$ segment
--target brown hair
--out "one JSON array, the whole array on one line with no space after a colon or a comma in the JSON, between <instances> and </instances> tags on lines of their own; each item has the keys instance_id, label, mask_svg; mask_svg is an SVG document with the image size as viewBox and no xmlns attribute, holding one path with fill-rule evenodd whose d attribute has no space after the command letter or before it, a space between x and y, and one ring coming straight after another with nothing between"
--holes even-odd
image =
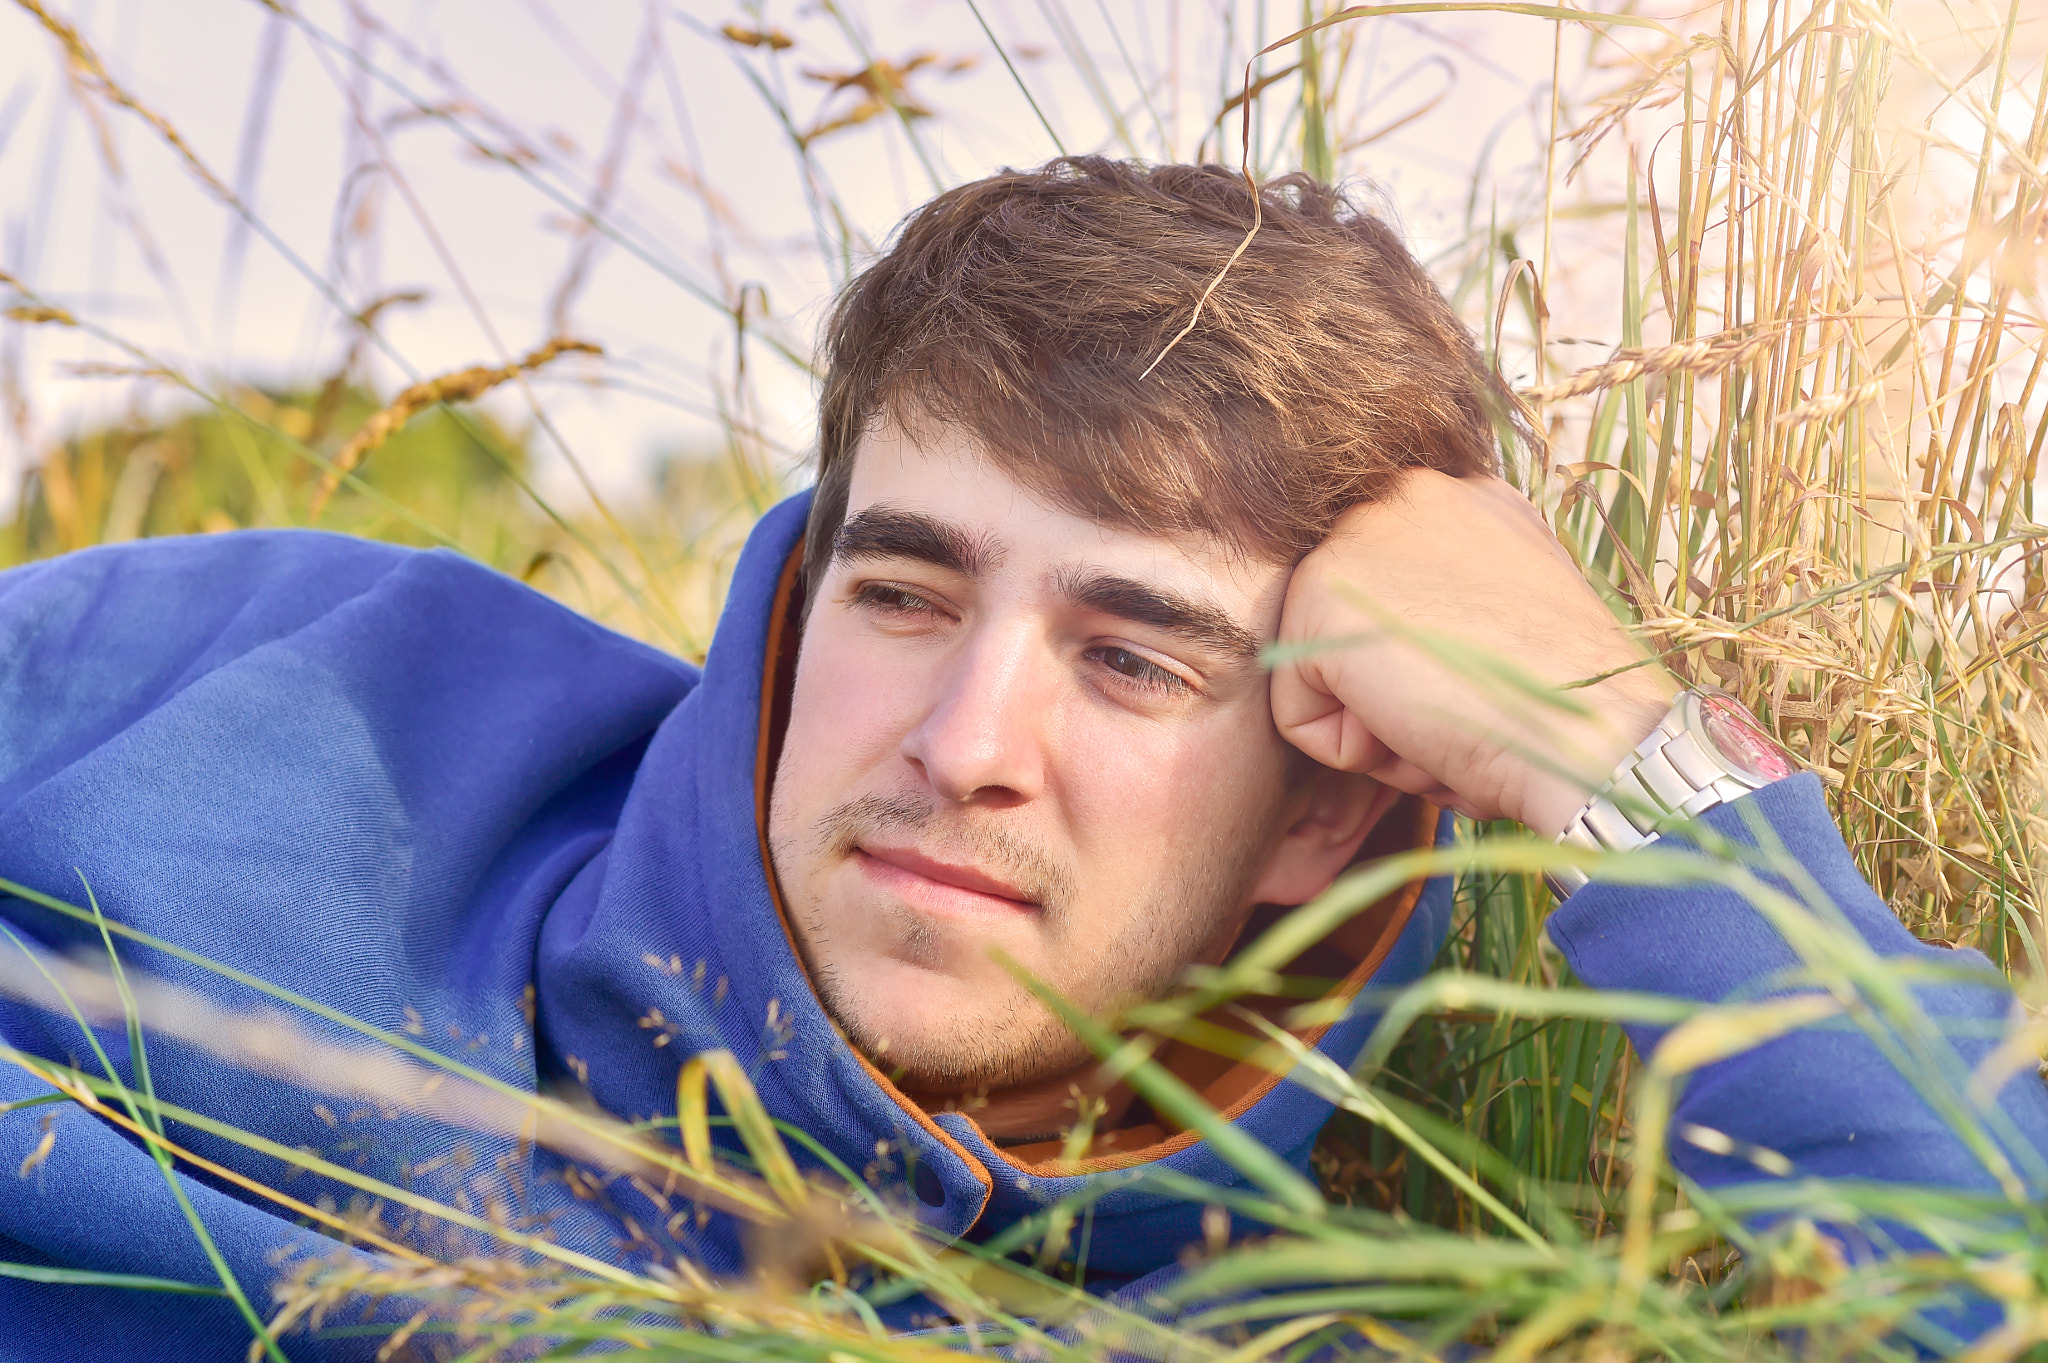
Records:
<instances>
[{"instance_id":1,"label":"brown hair","mask_svg":"<svg viewBox=\"0 0 2048 1363\"><path fill-rule=\"evenodd\" d=\"M1074 513L1151 534L1207 533L1256 558L1291 564L1319 543L1345 509L1383 494L1398 472L1421 465L1460 475L1495 471L1497 430L1518 444L1534 438L1435 284L1389 225L1335 189L1295 173L1261 187L1263 226L1204 306L1198 324L1143 378L1252 225L1252 193L1238 173L1219 166L1143 165L1074 156L1031 171L1006 171L943 193L906 218L893 246L847 286L824 332L818 487L807 530L805 565L811 582L823 572L845 513L853 458L862 437L885 421L912 435L927 421L962 426L1006 473Z\"/></svg>"}]
</instances>

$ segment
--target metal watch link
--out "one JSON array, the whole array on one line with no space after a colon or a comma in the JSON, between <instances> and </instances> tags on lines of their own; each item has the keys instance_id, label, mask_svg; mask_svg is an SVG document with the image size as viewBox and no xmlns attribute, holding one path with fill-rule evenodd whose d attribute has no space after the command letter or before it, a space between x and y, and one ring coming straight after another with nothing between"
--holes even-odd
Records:
<instances>
[{"instance_id":1,"label":"metal watch link","mask_svg":"<svg viewBox=\"0 0 2048 1363\"><path fill-rule=\"evenodd\" d=\"M1665 829L1792 774L1797 768L1793 758L1736 699L1717 689L1704 687L1682 692L1654 730L1619 764L1613 777L1579 811L1555 842L1596 851L1626 851L1656 840ZM1577 868L1556 868L1545 876L1559 902L1589 883L1590 877Z\"/></svg>"}]
</instances>

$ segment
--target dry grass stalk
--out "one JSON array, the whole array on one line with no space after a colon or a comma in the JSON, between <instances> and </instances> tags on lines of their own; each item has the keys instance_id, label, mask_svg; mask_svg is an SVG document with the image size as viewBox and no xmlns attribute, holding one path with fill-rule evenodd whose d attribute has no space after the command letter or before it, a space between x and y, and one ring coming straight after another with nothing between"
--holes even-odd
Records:
<instances>
[{"instance_id":1,"label":"dry grass stalk","mask_svg":"<svg viewBox=\"0 0 2048 1363\"><path fill-rule=\"evenodd\" d=\"M403 390L389 405L374 415L341 447L316 489L308 511L307 523L317 523L328 501L345 477L420 411L441 403L472 400L521 374L537 370L564 354L578 353L602 356L602 348L589 342L554 338L512 364L500 366L474 366L416 383Z\"/></svg>"},{"instance_id":2,"label":"dry grass stalk","mask_svg":"<svg viewBox=\"0 0 2048 1363\"><path fill-rule=\"evenodd\" d=\"M63 307L50 305L10 307L0 314L8 320L25 324L52 324L66 326L76 326L76 318Z\"/></svg>"},{"instance_id":3,"label":"dry grass stalk","mask_svg":"<svg viewBox=\"0 0 2048 1363\"><path fill-rule=\"evenodd\" d=\"M86 87L112 103L130 110L149 124L167 144L175 150L195 177L222 201L240 209L240 202L231 190L210 170L172 123L138 99L110 75L101 59L71 23L50 13L40 0L15 0L61 44L73 75Z\"/></svg>"},{"instance_id":4,"label":"dry grass stalk","mask_svg":"<svg viewBox=\"0 0 2048 1363\"><path fill-rule=\"evenodd\" d=\"M229 1011L193 990L136 977L129 988L136 1016L150 1033L184 1042L232 1065L342 1100L413 1113L466 1131L545 1146L584 1166L666 1187L708 1206L752 1220L782 1217L781 1202L743 1176L713 1176L619 1121L560 1100L489 1086L389 1050L340 1044L318 1037L279 1013L253 1015ZM56 958L30 959L23 951L0 952L0 993L56 1013L75 1011L94 1024L119 1028L129 1016L118 980L107 972Z\"/></svg>"},{"instance_id":5,"label":"dry grass stalk","mask_svg":"<svg viewBox=\"0 0 2048 1363\"><path fill-rule=\"evenodd\" d=\"M932 1291L960 1319L982 1318L1002 1300L1028 1303L1034 1314L1073 1313L1079 1294L1021 1277L1008 1266L924 1247L914 1219L895 1220L856 1208L846 1190L813 1185L779 1152L759 1177L713 1161L702 1101L707 1063L738 1126L767 1123L736 1061L701 1055L685 1068L681 1150L589 1108L485 1083L387 1050L334 1043L275 1013L234 1013L189 989L130 974L123 978L79 962L0 951L0 995L115 1031L132 1022L152 1037L173 1038L236 1066L347 1102L416 1114L468 1131L551 1149L593 1173L592 1188L613 1177L628 1179L677 1222L716 1208L750 1226L748 1281L715 1281L687 1260L617 1265L558 1246L545 1234L520 1230L494 1207L482 1214L344 1169L313 1154L258 1141L258 1148L311 1174L340 1179L378 1199L345 1212L298 1198L207 1158L165 1135L155 1117L186 1123L204 1117L126 1093L144 1105L141 1119L78 1071L11 1050L3 1057L92 1114L192 1170L210 1175L387 1258L346 1255L296 1261L279 1283L274 1332L333 1321L392 1298L425 1304L387 1340L380 1356L394 1356L419 1328L451 1321L480 1337L549 1316L628 1305L653 1334L701 1328L809 1341L825 1350L869 1339L858 1323L819 1307L807 1290L822 1278L846 1284L848 1261L865 1258L894 1271L922 1265ZM23 1175L60 1152L53 1133L32 1154ZM942 1348L917 1346L895 1359L954 1357ZM411 1229L389 1225L386 1209L413 1214Z\"/></svg>"},{"instance_id":6,"label":"dry grass stalk","mask_svg":"<svg viewBox=\"0 0 2048 1363\"><path fill-rule=\"evenodd\" d=\"M1590 480L1605 508L1560 504L1560 525L1589 561L1623 575L1651 633L1749 701L1836 786L1842 818L1874 881L1917 932L1976 944L2016 967L2038 948L2048 846L2040 840L2040 637L2029 622L2048 605L2032 490L2044 435L2039 233L2047 192L2048 84L2025 92L2011 80L2042 57L2015 47L2012 6L1963 58L1937 61L1914 43L1900 14L1821 4L1766 11L1729 3L1702 33L1618 96L1623 115L1594 121L1662 151L1650 175L1629 169L1648 201L1637 217L1645 285L1620 307L1630 342L1609 361L1523 390L1589 437L1560 494L1575 499ZM1930 136L1926 107L1937 98L1976 123L1978 141ZM1929 168L1944 157L1965 169L1956 201ZM1963 64L1993 77L1986 87L1954 76ZM1552 271L1549 292L1568 295L1574 280ZM1999 112L2031 98L2024 124Z\"/></svg>"},{"instance_id":7,"label":"dry grass stalk","mask_svg":"<svg viewBox=\"0 0 2048 1363\"><path fill-rule=\"evenodd\" d=\"M1715 375L1756 361L1779 343L1782 337L1774 332L1758 334L1724 333L1651 349L1623 348L1609 361L1583 370L1559 382L1522 389L1521 397L1532 402L1551 402L1592 394L1648 376L1684 373L1699 376Z\"/></svg>"}]
</instances>

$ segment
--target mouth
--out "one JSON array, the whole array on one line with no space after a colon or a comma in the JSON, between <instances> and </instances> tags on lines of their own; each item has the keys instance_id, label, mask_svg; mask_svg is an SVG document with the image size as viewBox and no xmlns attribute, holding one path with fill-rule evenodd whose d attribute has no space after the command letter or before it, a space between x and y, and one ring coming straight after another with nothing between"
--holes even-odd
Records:
<instances>
[{"instance_id":1,"label":"mouth","mask_svg":"<svg viewBox=\"0 0 2048 1363\"><path fill-rule=\"evenodd\" d=\"M852 850L852 859L865 878L916 908L952 916L1010 915L1035 912L1041 907L1021 889L997 877L975 869L938 861L909 848L861 845Z\"/></svg>"}]
</instances>

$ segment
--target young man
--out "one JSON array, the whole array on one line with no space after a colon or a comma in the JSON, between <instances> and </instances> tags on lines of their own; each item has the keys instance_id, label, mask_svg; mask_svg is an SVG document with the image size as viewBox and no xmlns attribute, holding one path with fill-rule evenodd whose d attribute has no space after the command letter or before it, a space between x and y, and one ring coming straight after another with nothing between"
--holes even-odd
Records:
<instances>
[{"instance_id":1,"label":"young man","mask_svg":"<svg viewBox=\"0 0 2048 1363\"><path fill-rule=\"evenodd\" d=\"M1250 195L1228 171L1077 160L970 184L927 205L840 301L827 335L818 486L763 518L702 671L615 636L460 558L287 532L93 550L0 576L0 875L30 894L0 900L11 953L103 952L97 928L38 899L94 900L113 920L428 1045L521 1090L573 1082L621 1118L672 1115L681 1062L716 1047L746 1063L768 1109L907 1202L938 1235L985 1239L1069 1193L1097 1191L1088 1266L1099 1288L1171 1271L1201 1212L1127 1174L1164 1170L1228 1185L1243 1180L1210 1146L1095 1075L1090 1053L994 958L994 948L1090 1012L1168 993L1191 966L1216 963L1359 860L1431 843L1453 809L1595 844L1630 844L1629 801L1587 799L1611 775L1741 841L1759 817L1878 953L1927 956L1858 878L1818 793L1718 699L1687 696L1639 655L1526 503L1495 475L1497 429L1514 430L1462 327L1387 226L1300 178L1267 188L1262 230L1176 341L1249 225ZM333 1111L318 1092L248 1072L200 1047L161 1040L148 1053L156 1093L211 1120L496 1214L589 1255L742 1268L739 1229L621 1180L596 1190L548 1155L399 1112ZM1858 1031L1795 1034L1706 1070L1686 1089L1675 1125L1778 1152L1804 1173L1993 1188L1992 1174ZM105 1121L62 1103L1 1111L0 1262L213 1283L219 1276L156 1164ZM1657 889L1595 880L1563 903L1551 932L1588 982L1714 1001L1766 986L1799 958L1745 899L1709 884ZM227 1302L13 1278L0 1273L11 1356L239 1357L245 1340ZM1345 998L1419 978L1448 931L1449 884L1436 880L1389 895L1294 962ZM1166 1043L1161 1059L1251 1137L1301 1165L1329 1106L1282 1075ZM176 1185L249 1295L328 1242L229 1177L183 1169ZM1467 636L1552 684L1612 672L1574 711L1519 707L1407 643L1417 630ZM95 1065L74 1019L0 1000L0 1041L22 1056ZM2011 998L1977 979L1922 990L1930 1012L1989 1024L1955 1043L1961 1074L1990 1050ZM252 1009L264 994L181 955L130 946L126 966ZM269 1183L286 1169L214 1127L174 1122L173 1137L222 1169ZM2048 1102L2032 1074L2005 1089L2021 1162L2048 1144ZM1687 1143L1673 1157L1706 1186L1760 1180L1756 1164ZM1348 1065L1375 1021L1363 1006L1303 1039ZM20 1066L0 1070L0 1106L51 1091ZM302 1175L293 1197L348 1199L343 1183ZM1096 1133L1075 1161L1062 1142L1084 1106ZM126 1037L109 1027L95 1039L132 1080ZM1297 660L1269 675L1260 656L1276 640ZM365 1345L294 1342L300 1360Z\"/></svg>"}]
</instances>

